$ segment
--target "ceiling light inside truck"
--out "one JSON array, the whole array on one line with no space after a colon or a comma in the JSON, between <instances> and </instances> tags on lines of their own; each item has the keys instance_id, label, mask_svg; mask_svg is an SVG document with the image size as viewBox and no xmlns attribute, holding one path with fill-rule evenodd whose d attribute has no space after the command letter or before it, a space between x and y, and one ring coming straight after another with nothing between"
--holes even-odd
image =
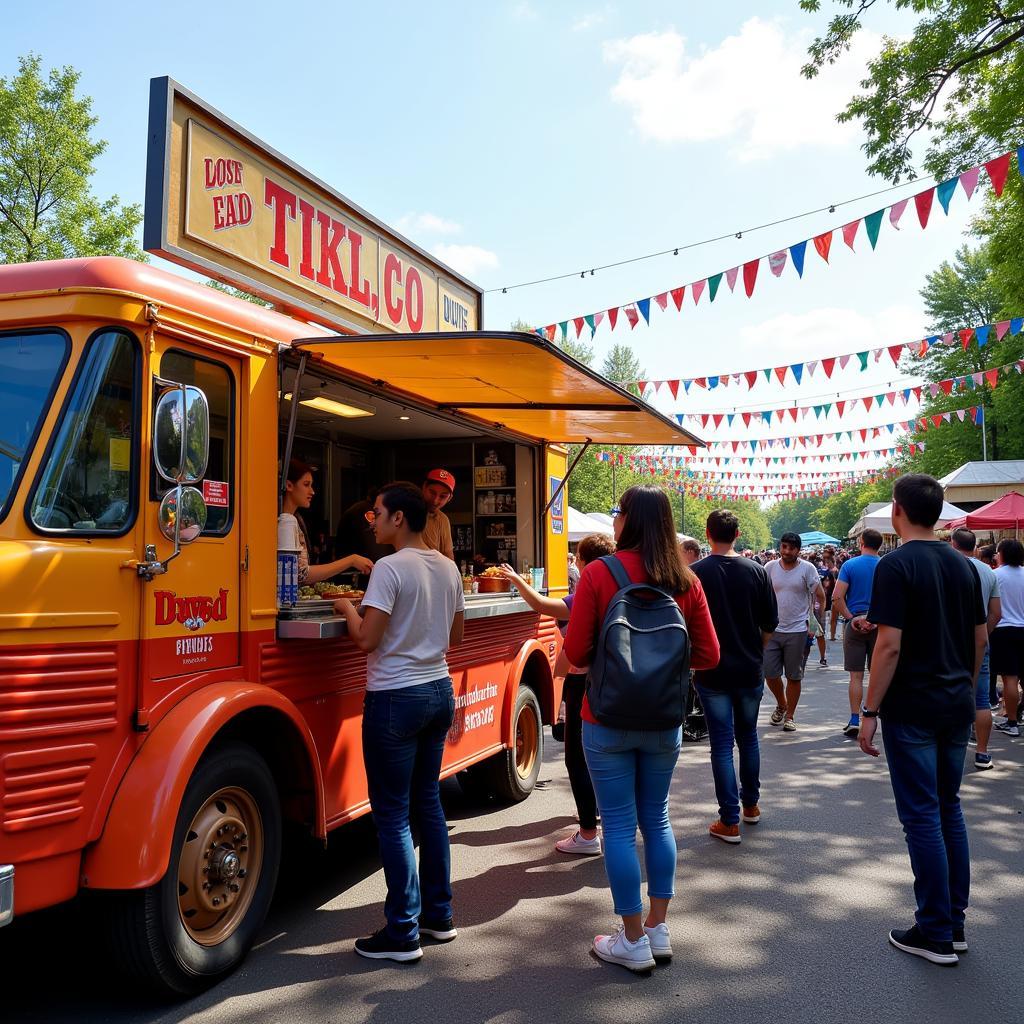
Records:
<instances>
[{"instance_id":1,"label":"ceiling light inside truck","mask_svg":"<svg viewBox=\"0 0 1024 1024\"><path fill-rule=\"evenodd\" d=\"M349 403L344 403L320 396L299 401L302 405L343 418L358 418L375 416L375 409L368 406L359 406ZM292 401L291 393L286 393L285 400Z\"/></svg>"}]
</instances>

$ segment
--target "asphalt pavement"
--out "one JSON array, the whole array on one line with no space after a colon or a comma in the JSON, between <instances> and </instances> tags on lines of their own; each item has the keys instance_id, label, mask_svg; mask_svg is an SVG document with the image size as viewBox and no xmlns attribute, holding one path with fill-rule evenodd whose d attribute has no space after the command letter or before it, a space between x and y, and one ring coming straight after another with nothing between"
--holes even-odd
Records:
<instances>
[{"instance_id":1,"label":"asphalt pavement","mask_svg":"<svg viewBox=\"0 0 1024 1024\"><path fill-rule=\"evenodd\" d=\"M676 958L645 977L599 961L589 952L592 936L615 926L602 859L560 856L551 845L574 826L574 811L560 746L548 736L540 785L527 801L511 808L468 802L452 781L444 785L451 830L457 940L427 947L419 964L398 966L363 960L353 953L353 939L382 925L383 882L371 823L363 820L333 833L327 852L307 847L289 857L276 900L257 946L236 974L202 996L180 1004L156 1004L126 987L98 949L86 908L75 904L21 919L0 932L0 1020L14 1024L104 1022L158 1024L240 1021L253 1024L437 1021L512 1024L552 1020L599 1022L700 1020L709 1024L885 1020L1001 1024L1022 1019L1019 991L1024 837L1024 742L993 733L994 771L975 773L971 748L962 791L972 850L972 900L967 919L970 950L956 967L938 967L888 947L887 931L912 924L912 877L884 762L870 759L839 731L847 718L846 676L839 667L818 668L814 651L794 734L770 726L771 697L762 705L762 823L744 827L742 844L728 847L705 832L716 813L707 742L684 745L672 792L672 818L679 845L677 893L669 915ZM841 646L829 644L829 656L841 665Z\"/></svg>"}]
</instances>

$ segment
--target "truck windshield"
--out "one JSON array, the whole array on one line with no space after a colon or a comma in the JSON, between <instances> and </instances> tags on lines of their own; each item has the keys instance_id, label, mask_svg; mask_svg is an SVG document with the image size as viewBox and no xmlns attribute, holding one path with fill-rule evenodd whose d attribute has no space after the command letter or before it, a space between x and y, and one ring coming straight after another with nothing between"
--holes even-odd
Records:
<instances>
[{"instance_id":1,"label":"truck windshield","mask_svg":"<svg viewBox=\"0 0 1024 1024\"><path fill-rule=\"evenodd\" d=\"M24 465L33 444L67 354L68 342L65 335L56 332L0 333L0 519L6 514Z\"/></svg>"}]
</instances>

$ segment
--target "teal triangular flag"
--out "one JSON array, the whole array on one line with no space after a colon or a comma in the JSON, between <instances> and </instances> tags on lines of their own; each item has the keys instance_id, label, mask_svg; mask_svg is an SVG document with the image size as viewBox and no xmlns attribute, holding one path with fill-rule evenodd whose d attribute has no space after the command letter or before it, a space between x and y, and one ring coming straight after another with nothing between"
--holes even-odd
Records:
<instances>
[{"instance_id":1,"label":"teal triangular flag","mask_svg":"<svg viewBox=\"0 0 1024 1024\"><path fill-rule=\"evenodd\" d=\"M568 321L564 321L559 323L559 327L562 336L563 342L568 341L568 334L567 329Z\"/></svg>"},{"instance_id":2,"label":"teal triangular flag","mask_svg":"<svg viewBox=\"0 0 1024 1024\"><path fill-rule=\"evenodd\" d=\"M864 222L866 230L872 249L876 247L881 222L885 211L883 209L866 216Z\"/></svg>"},{"instance_id":3,"label":"teal triangular flag","mask_svg":"<svg viewBox=\"0 0 1024 1024\"><path fill-rule=\"evenodd\" d=\"M868 357L869 353L866 351L857 353L857 357L860 362L860 367L861 371L865 371L867 367Z\"/></svg>"},{"instance_id":4,"label":"teal triangular flag","mask_svg":"<svg viewBox=\"0 0 1024 1024\"><path fill-rule=\"evenodd\" d=\"M953 195L959 182L959 175L946 181L939 183L936 189L936 196L946 215L949 213L949 206Z\"/></svg>"},{"instance_id":5,"label":"teal triangular flag","mask_svg":"<svg viewBox=\"0 0 1024 1024\"><path fill-rule=\"evenodd\" d=\"M592 337L593 337L596 331L595 314L585 315L584 319L587 324L590 328Z\"/></svg>"},{"instance_id":6,"label":"teal triangular flag","mask_svg":"<svg viewBox=\"0 0 1024 1024\"><path fill-rule=\"evenodd\" d=\"M723 276L723 272L720 272L708 278L708 282L710 301L713 302L715 298Z\"/></svg>"}]
</instances>

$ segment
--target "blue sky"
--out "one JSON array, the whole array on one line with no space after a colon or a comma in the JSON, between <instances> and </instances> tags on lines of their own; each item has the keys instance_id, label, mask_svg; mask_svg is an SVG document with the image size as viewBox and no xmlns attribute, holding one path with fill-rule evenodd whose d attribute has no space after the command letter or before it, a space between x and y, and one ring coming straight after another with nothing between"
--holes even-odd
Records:
<instances>
[{"instance_id":1,"label":"blue sky","mask_svg":"<svg viewBox=\"0 0 1024 1024\"><path fill-rule=\"evenodd\" d=\"M734 231L874 191L888 184L865 174L859 126L838 126L834 119L880 40L867 34L842 63L808 85L798 74L808 40L825 21L802 14L795 0L719 4L562 2L420 3L251 3L242 8L196 3L38 2L5 11L0 76L14 72L17 56L35 50L47 64L71 64L82 72L81 90L93 97L101 135L110 142L95 182L97 191L140 203L143 195L148 80L167 73L358 203L489 288L586 268ZM921 338L926 325L918 294L926 273L953 254L978 203L957 192L948 219L936 205L929 228L921 232L911 206L898 233L885 224L874 254L861 233L854 256L835 237L831 267L810 254L802 282L789 266L778 281L763 266L753 298L721 292L716 302L656 316L650 328L599 330L595 343L599 358L614 339L630 341L651 378L692 377L785 363ZM863 215L912 190L612 271L486 297L485 326L501 328L517 317L539 325L630 301L713 273ZM889 366L865 374L847 372L830 385L819 376L798 388L763 385L657 402L667 412L809 403L838 390L864 395L886 380L904 379ZM883 8L874 28L898 34L908 26ZM886 409L843 425L905 419L903 409Z\"/></svg>"}]
</instances>

